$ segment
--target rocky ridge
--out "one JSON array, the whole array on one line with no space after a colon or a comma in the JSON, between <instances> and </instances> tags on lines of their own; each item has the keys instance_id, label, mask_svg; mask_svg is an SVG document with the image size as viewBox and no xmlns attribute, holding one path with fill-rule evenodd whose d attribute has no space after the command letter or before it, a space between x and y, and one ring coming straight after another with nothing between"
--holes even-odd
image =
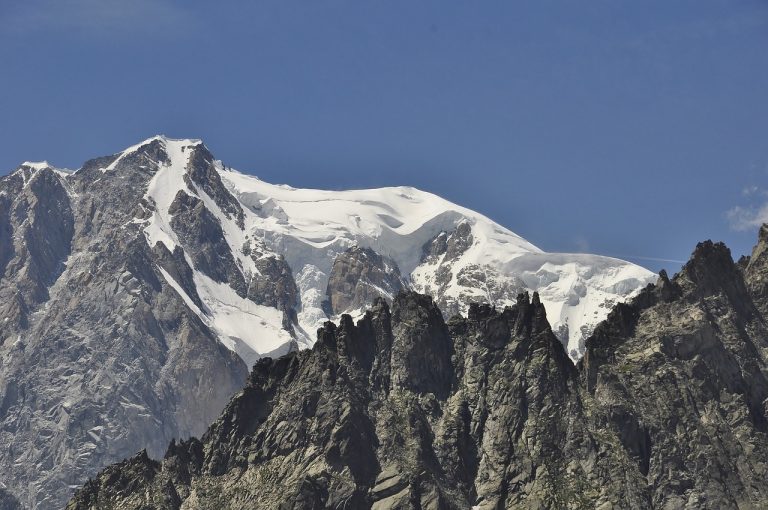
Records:
<instances>
[{"instance_id":1,"label":"rocky ridge","mask_svg":"<svg viewBox=\"0 0 768 510\"><path fill-rule=\"evenodd\" d=\"M467 317L456 316L447 322L431 298L411 292L401 293L390 306L382 298L355 324L349 316L323 326L313 349L274 359L260 359L242 390L201 438L171 443L162 461L151 460L144 452L108 468L80 489L67 508L267 508L484 509L507 508L764 508L768 503L768 332L765 320L768 228L764 228L751 258L736 265L724 245L707 241L698 245L689 262L671 280L665 273L628 303L618 305L587 341L585 356L575 367L549 325L538 295L520 294L515 305L499 310L487 305L471 305Z\"/></svg>"},{"instance_id":2,"label":"rocky ridge","mask_svg":"<svg viewBox=\"0 0 768 510\"><path fill-rule=\"evenodd\" d=\"M0 485L26 508L60 508L83 481L103 466L145 447L153 456L162 456L169 439L201 434L245 381L249 370L240 358L222 345L216 333L196 315L164 275L172 275L199 306L203 304L194 291L193 273L183 250L148 244L137 219L150 213L153 205L143 196L149 182L168 158L161 139L137 147L131 153L89 161L73 175L44 165L25 165L0 180L0 366L0 444L8 445L0 450ZM210 266L224 267L211 250ZM203 215L192 218L202 227Z\"/></svg>"}]
</instances>

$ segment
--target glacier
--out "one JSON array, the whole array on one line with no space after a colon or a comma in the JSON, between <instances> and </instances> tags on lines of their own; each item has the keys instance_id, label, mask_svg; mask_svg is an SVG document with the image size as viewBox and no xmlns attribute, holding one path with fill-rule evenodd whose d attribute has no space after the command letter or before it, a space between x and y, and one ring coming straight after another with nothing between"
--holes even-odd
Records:
<instances>
[{"instance_id":1,"label":"glacier","mask_svg":"<svg viewBox=\"0 0 768 510\"><path fill-rule=\"evenodd\" d=\"M184 178L190 152L203 141L156 136L121 152L114 162L156 139L163 143L169 158L150 182L146 197L157 206L143 229L150 246L162 241L170 251L181 244L171 226L171 203L180 190L187 190L199 197L219 221L232 254L246 278L259 272L243 246L258 245L262 254L283 256L292 270L300 293L295 327L292 336L281 327L282 317L272 308L256 305L195 271L195 280L206 308L196 312L218 332L223 343L235 351L249 364L264 355L285 352L291 347L303 348L312 346L316 330L324 321L356 310L343 310L331 316L322 308L334 259L353 246L369 248L395 262L413 290L434 295L450 313L465 313L471 302L486 301L499 308L513 304L519 291L539 292L553 328L574 361L582 356L585 340L616 303L626 300L656 278L655 274L640 266L616 258L578 253L547 253L490 218L422 190L407 186L339 191L294 188L287 185L267 183L254 176L225 166L219 159L211 162L226 187L244 210L243 221L229 215L206 192ZM468 225L471 239L463 251L448 260L448 253L425 258L426 245L457 230L461 224ZM441 282L435 282L437 273L444 275Z\"/></svg>"}]
</instances>

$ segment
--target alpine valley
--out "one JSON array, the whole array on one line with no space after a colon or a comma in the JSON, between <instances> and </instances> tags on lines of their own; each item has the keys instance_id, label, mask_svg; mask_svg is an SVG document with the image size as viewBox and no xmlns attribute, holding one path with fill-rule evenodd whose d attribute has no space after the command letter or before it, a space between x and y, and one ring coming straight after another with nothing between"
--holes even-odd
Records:
<instances>
[{"instance_id":1,"label":"alpine valley","mask_svg":"<svg viewBox=\"0 0 768 510\"><path fill-rule=\"evenodd\" d=\"M547 253L484 216L412 187L327 192L269 184L225 166L198 140L176 140L158 135L116 154L87 161L76 172L28 162L0 180L0 468L0 508L62 508L84 508L762 508L767 502L767 362L768 265L765 230L751 259L734 264L725 246L703 242L681 272L671 279L618 259L593 255Z\"/></svg>"}]
</instances>

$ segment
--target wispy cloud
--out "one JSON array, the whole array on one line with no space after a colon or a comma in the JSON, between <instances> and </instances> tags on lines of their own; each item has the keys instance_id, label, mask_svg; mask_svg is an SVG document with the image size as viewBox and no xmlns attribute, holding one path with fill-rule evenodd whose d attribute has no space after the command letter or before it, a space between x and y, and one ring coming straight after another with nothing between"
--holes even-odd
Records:
<instances>
[{"instance_id":1,"label":"wispy cloud","mask_svg":"<svg viewBox=\"0 0 768 510\"><path fill-rule=\"evenodd\" d=\"M686 260L675 259L656 257L620 254L613 254L607 256L629 260L639 260L660 262L679 263L683 264L687 262Z\"/></svg>"},{"instance_id":2,"label":"wispy cloud","mask_svg":"<svg viewBox=\"0 0 768 510\"><path fill-rule=\"evenodd\" d=\"M768 189L756 184L750 184L743 187L741 191L742 203L731 208L725 214L731 228L736 231L743 231L758 228L763 224L768 222ZM754 162L749 165L749 172L753 175L753 179L760 183L764 182L768 174L768 163L762 162Z\"/></svg>"},{"instance_id":3,"label":"wispy cloud","mask_svg":"<svg viewBox=\"0 0 768 510\"><path fill-rule=\"evenodd\" d=\"M590 244L587 238L584 236L579 235L574 238L575 245L578 252L588 253L590 250Z\"/></svg>"},{"instance_id":4,"label":"wispy cloud","mask_svg":"<svg viewBox=\"0 0 768 510\"><path fill-rule=\"evenodd\" d=\"M43 31L64 31L87 35L113 35L121 33L177 33L185 28L189 28L193 21L192 14L179 3L169 0L28 0L0 9L0 31L7 34L23 35Z\"/></svg>"},{"instance_id":5,"label":"wispy cloud","mask_svg":"<svg viewBox=\"0 0 768 510\"><path fill-rule=\"evenodd\" d=\"M768 203L758 206L737 206L727 211L726 215L729 221L731 228L738 231L744 231L759 227L763 224L768 222Z\"/></svg>"}]
</instances>

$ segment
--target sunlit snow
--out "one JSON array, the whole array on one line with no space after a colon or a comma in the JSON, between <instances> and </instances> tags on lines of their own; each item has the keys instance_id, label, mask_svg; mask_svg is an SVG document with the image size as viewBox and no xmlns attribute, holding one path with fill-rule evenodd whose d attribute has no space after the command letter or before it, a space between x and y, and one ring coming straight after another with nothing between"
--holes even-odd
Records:
<instances>
[{"instance_id":1,"label":"sunlit snow","mask_svg":"<svg viewBox=\"0 0 768 510\"><path fill-rule=\"evenodd\" d=\"M450 264L453 275L445 294L460 300L484 300L488 295L484 288L462 286L456 277L464 267L485 266L497 274L521 280L529 291L538 291L554 330L568 325L568 348L573 358L579 357L579 339L605 317L614 303L622 301L655 278L648 270L618 259L593 255L546 253L524 239L486 217L427 192L408 187L337 191L302 189L267 183L214 162L225 185L243 206L246 227L242 230L233 218L227 218L211 197L193 185L191 190L183 180L191 148L203 142L196 140L174 140L157 136L122 153L117 160L151 140L160 139L165 145L171 164L161 166L150 183L146 198L156 209L143 228L150 246L161 241L171 250L180 243L170 226L169 208L179 189L199 197L219 220L235 260L246 278L257 271L252 259L242 251L243 244L254 240L272 253L285 256L300 290L296 340L299 346L311 346L315 331L327 318L322 308L333 259L352 246L368 247L394 260L415 290L425 291L434 277L436 262L422 263L423 245L442 232L452 232L462 221L470 224L474 243ZM215 282L195 271L195 284L206 309L198 311L186 296L187 304L219 334L221 341L249 363L265 353L278 352L292 340L290 334L282 328L282 313L240 297L229 286ZM492 302L497 306L514 305L514 295ZM165 274L169 283L184 297L182 289Z\"/></svg>"}]
</instances>

